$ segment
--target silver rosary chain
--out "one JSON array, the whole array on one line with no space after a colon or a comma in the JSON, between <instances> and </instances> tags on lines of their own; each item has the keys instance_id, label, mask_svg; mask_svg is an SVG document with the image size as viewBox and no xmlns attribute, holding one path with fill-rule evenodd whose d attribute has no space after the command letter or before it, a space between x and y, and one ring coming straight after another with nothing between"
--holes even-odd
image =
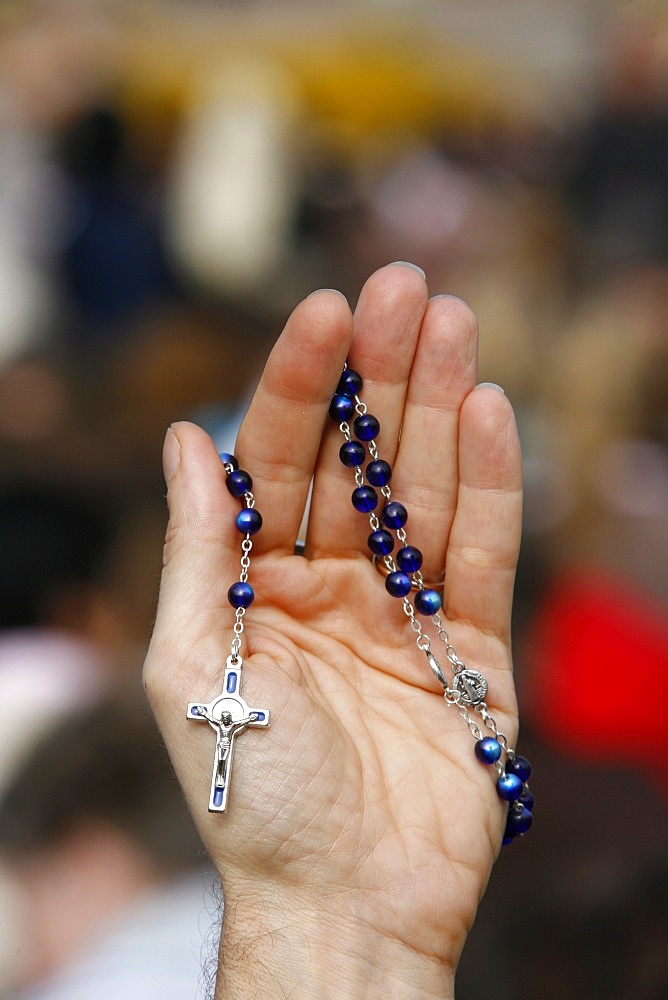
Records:
<instances>
[{"instance_id":1,"label":"silver rosary chain","mask_svg":"<svg viewBox=\"0 0 668 1000\"><path fill-rule=\"evenodd\" d=\"M233 627L234 636L231 642L231 657L234 663L239 659L244 629L244 619L246 612L246 608L240 607L235 610L235 621ZM247 584L251 561L250 557L253 544L250 534L246 534L241 543L242 554L240 560L241 573L240 571L239 581ZM246 509L253 509L255 505L255 499L252 491L248 490L243 493ZM224 467L228 474L233 470L233 466L225 462Z\"/></svg>"},{"instance_id":2,"label":"silver rosary chain","mask_svg":"<svg viewBox=\"0 0 668 1000\"><path fill-rule=\"evenodd\" d=\"M510 761L515 757L515 750L509 746L506 736L501 733L484 700L487 689L487 683L483 676L476 671L467 671L466 665L459 657L439 614L431 615L431 621L437 632L437 637L445 646L445 654L452 672L455 687L450 685L438 661L431 651L431 643L415 613L414 607L406 597L402 597L403 610L409 620L411 630L416 634L416 646L427 655L432 671L444 688L444 698L447 705L455 707L476 740L481 740L483 732L469 710L473 710L480 718L485 727L492 732ZM483 698L473 699L470 693L467 698L457 684L459 678L480 680L484 686ZM378 460L378 449L375 439L366 442L370 458L374 461ZM362 469L358 464L354 472L356 486L360 488L366 483ZM398 569L391 555L385 555L382 561L390 574ZM418 570L410 575L419 589L424 589L425 583L422 572ZM353 441L348 421L342 421L339 427L347 442ZM366 405L355 395L355 412L362 417L368 412ZM380 521L374 511L368 515L372 532L380 529ZM395 533L401 546L407 545L407 534L401 526ZM392 497L390 485L380 487L380 492L387 503ZM499 775L504 774L504 765L498 761L493 765Z\"/></svg>"}]
</instances>

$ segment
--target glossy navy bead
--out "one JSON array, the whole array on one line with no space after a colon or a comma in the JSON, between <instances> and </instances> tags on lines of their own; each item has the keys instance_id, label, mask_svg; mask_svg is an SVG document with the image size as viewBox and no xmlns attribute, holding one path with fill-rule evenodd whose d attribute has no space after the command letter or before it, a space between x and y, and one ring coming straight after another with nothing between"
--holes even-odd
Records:
<instances>
[{"instance_id":1,"label":"glossy navy bead","mask_svg":"<svg viewBox=\"0 0 668 1000\"><path fill-rule=\"evenodd\" d=\"M369 441L375 438L378 434L380 430L380 424L376 417L368 413L358 416L353 423L353 430L357 438L362 441Z\"/></svg>"},{"instance_id":2,"label":"glossy navy bead","mask_svg":"<svg viewBox=\"0 0 668 1000\"><path fill-rule=\"evenodd\" d=\"M500 759L502 748L500 743L494 737L484 737L475 743L475 753L478 760L487 765L491 765Z\"/></svg>"},{"instance_id":3,"label":"glossy navy bead","mask_svg":"<svg viewBox=\"0 0 668 1000\"><path fill-rule=\"evenodd\" d=\"M502 841L502 846L506 846L514 842L516 835L505 832Z\"/></svg>"},{"instance_id":4,"label":"glossy navy bead","mask_svg":"<svg viewBox=\"0 0 668 1000\"><path fill-rule=\"evenodd\" d=\"M510 808L506 823L506 834L520 835L526 833L530 828L533 822L533 816L530 810L523 806L514 805Z\"/></svg>"},{"instance_id":5,"label":"glossy navy bead","mask_svg":"<svg viewBox=\"0 0 668 1000\"><path fill-rule=\"evenodd\" d=\"M383 556L391 553L394 547L394 538L388 531L381 529L371 533L368 538L368 547L374 555Z\"/></svg>"},{"instance_id":6,"label":"glossy navy bead","mask_svg":"<svg viewBox=\"0 0 668 1000\"><path fill-rule=\"evenodd\" d=\"M533 794L526 788L525 788L519 798L518 801L530 811L533 811L534 805L535 800Z\"/></svg>"},{"instance_id":7,"label":"glossy navy bead","mask_svg":"<svg viewBox=\"0 0 668 1000\"><path fill-rule=\"evenodd\" d=\"M247 583L239 581L231 586L228 592L228 602L235 608L248 608L253 602L255 594L252 587Z\"/></svg>"},{"instance_id":8,"label":"glossy navy bead","mask_svg":"<svg viewBox=\"0 0 668 1000\"><path fill-rule=\"evenodd\" d=\"M513 801L517 800L522 792L522 781L515 775L506 773L498 778L496 787L499 797L505 801Z\"/></svg>"},{"instance_id":9,"label":"glossy navy bead","mask_svg":"<svg viewBox=\"0 0 668 1000\"><path fill-rule=\"evenodd\" d=\"M417 591L414 601L415 608L421 614L425 616L430 616L435 614L441 609L441 597L437 591L429 588L425 588Z\"/></svg>"},{"instance_id":10,"label":"glossy navy bead","mask_svg":"<svg viewBox=\"0 0 668 1000\"><path fill-rule=\"evenodd\" d=\"M387 527L395 530L402 527L406 524L408 518L408 514L405 507L400 502L392 501L383 508L381 515L381 520Z\"/></svg>"},{"instance_id":11,"label":"glossy navy bead","mask_svg":"<svg viewBox=\"0 0 668 1000\"><path fill-rule=\"evenodd\" d=\"M360 375L355 371L348 368L343 371L336 390L336 394L352 397L358 395L361 390L363 385L363 381Z\"/></svg>"},{"instance_id":12,"label":"glossy navy bead","mask_svg":"<svg viewBox=\"0 0 668 1000\"><path fill-rule=\"evenodd\" d=\"M231 494L238 498L242 497L244 493L252 489L252 478L248 473L240 469L232 471L227 477L226 484L228 489Z\"/></svg>"},{"instance_id":13,"label":"glossy navy bead","mask_svg":"<svg viewBox=\"0 0 668 1000\"><path fill-rule=\"evenodd\" d=\"M526 782L529 778L532 772L532 767L529 761L524 756L516 756L512 761L508 761L506 765L506 772L514 774L523 782Z\"/></svg>"},{"instance_id":14,"label":"glossy navy bead","mask_svg":"<svg viewBox=\"0 0 668 1000\"><path fill-rule=\"evenodd\" d=\"M367 486L363 486L355 489L352 494L352 502L355 509L363 513L368 513L374 510L378 504L378 495L373 487Z\"/></svg>"},{"instance_id":15,"label":"glossy navy bead","mask_svg":"<svg viewBox=\"0 0 668 1000\"><path fill-rule=\"evenodd\" d=\"M395 560L399 568L406 573L413 573L419 571L423 562L423 556L421 551L414 546L407 545L399 549L396 555Z\"/></svg>"},{"instance_id":16,"label":"glossy navy bead","mask_svg":"<svg viewBox=\"0 0 668 1000\"><path fill-rule=\"evenodd\" d=\"M239 469L239 463L235 456L231 453L221 452L219 456L221 460L224 464L229 465L235 470Z\"/></svg>"},{"instance_id":17,"label":"glossy navy bead","mask_svg":"<svg viewBox=\"0 0 668 1000\"><path fill-rule=\"evenodd\" d=\"M380 460L376 460L369 463L366 469L366 479L374 486L381 487L389 484L392 476L392 470L390 465L386 461Z\"/></svg>"},{"instance_id":18,"label":"glossy navy bead","mask_svg":"<svg viewBox=\"0 0 668 1000\"><path fill-rule=\"evenodd\" d=\"M340 423L344 421L348 421L352 416L355 411L355 405L353 400L349 397L344 395L336 394L332 399L329 409L329 415L335 422Z\"/></svg>"},{"instance_id":19,"label":"glossy navy bead","mask_svg":"<svg viewBox=\"0 0 668 1000\"><path fill-rule=\"evenodd\" d=\"M365 461L366 455L366 451L364 445L357 441L346 441L341 447L339 451L339 458L343 465L350 468L359 466Z\"/></svg>"},{"instance_id":20,"label":"glossy navy bead","mask_svg":"<svg viewBox=\"0 0 668 1000\"><path fill-rule=\"evenodd\" d=\"M407 574L399 572L393 572L388 575L385 580L385 587L389 594L394 597L404 597L411 591L411 579Z\"/></svg>"},{"instance_id":21,"label":"glossy navy bead","mask_svg":"<svg viewBox=\"0 0 668 1000\"><path fill-rule=\"evenodd\" d=\"M261 528L263 523L261 514L254 508L245 508L238 513L235 520L236 527L242 534L255 535Z\"/></svg>"}]
</instances>

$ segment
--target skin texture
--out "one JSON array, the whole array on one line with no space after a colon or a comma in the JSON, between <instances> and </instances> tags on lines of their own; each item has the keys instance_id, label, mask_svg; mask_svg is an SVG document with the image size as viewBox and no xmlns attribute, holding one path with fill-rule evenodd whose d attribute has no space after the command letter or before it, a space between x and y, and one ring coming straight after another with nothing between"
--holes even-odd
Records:
<instances>
[{"instance_id":1,"label":"skin texture","mask_svg":"<svg viewBox=\"0 0 668 1000\"><path fill-rule=\"evenodd\" d=\"M512 746L518 733L510 651L510 614L521 521L521 460L512 407L502 391L476 386L477 324L466 304L450 296L430 297L420 272L396 263L376 271L364 285L354 316L342 295L326 290L312 294L295 309L275 346L237 440L236 456L253 477L253 491L265 525L254 539L250 577L257 596L245 619L243 698L272 710L271 729L245 731L237 742L228 811L224 816L207 813L213 749L211 732L184 719L188 700L207 701L219 691L234 618L225 593L238 576L241 538L233 523L240 505L225 488L225 472L208 435L190 423L175 424L167 434L164 456L170 514L158 613L145 668L145 686L200 833L223 880L226 907L216 996L229 998L452 997L456 965L501 842L505 811L494 790L493 772L475 760L472 736L454 708L448 708L398 601L389 597L365 547L369 520L350 505L354 474L337 459L343 436L326 412L345 360L364 377L363 402L380 421L379 454L393 466L392 495L408 508L407 539L425 552L424 579L444 578L448 632L460 658L489 678L489 707ZM292 553L313 476L306 558ZM433 651L445 665L445 649L431 630Z\"/></svg>"}]
</instances>

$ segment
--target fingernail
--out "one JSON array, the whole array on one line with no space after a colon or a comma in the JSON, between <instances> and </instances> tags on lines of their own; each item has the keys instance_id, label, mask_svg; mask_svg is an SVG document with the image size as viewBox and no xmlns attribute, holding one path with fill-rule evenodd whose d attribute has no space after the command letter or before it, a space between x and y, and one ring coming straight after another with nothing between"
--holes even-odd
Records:
<instances>
[{"instance_id":1,"label":"fingernail","mask_svg":"<svg viewBox=\"0 0 668 1000\"><path fill-rule=\"evenodd\" d=\"M400 266L407 267L415 271L426 281L426 274L420 267L413 263L405 261L396 261L389 265L392 266Z\"/></svg>"},{"instance_id":2,"label":"fingernail","mask_svg":"<svg viewBox=\"0 0 668 1000\"><path fill-rule=\"evenodd\" d=\"M168 487L171 481L178 469L180 462L180 444L173 430L170 426L167 431L163 447L163 470L166 483Z\"/></svg>"},{"instance_id":3,"label":"fingernail","mask_svg":"<svg viewBox=\"0 0 668 1000\"><path fill-rule=\"evenodd\" d=\"M496 390L505 395L504 389L499 385L495 383L491 382L481 382L475 386L476 389L483 388L490 388Z\"/></svg>"},{"instance_id":4,"label":"fingernail","mask_svg":"<svg viewBox=\"0 0 668 1000\"><path fill-rule=\"evenodd\" d=\"M336 294L342 298L347 302L346 296L342 292L337 289L333 288L321 288L316 290L315 290L308 295L307 298L320 294L324 292Z\"/></svg>"}]
</instances>

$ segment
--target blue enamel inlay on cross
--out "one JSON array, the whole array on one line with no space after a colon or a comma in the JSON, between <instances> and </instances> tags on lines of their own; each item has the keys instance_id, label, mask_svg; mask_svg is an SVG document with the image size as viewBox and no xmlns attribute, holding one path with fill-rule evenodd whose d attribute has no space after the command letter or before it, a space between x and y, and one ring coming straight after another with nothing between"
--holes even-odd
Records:
<instances>
[{"instance_id":1,"label":"blue enamel inlay on cross","mask_svg":"<svg viewBox=\"0 0 668 1000\"><path fill-rule=\"evenodd\" d=\"M230 671L227 675L226 689L228 693L232 693L236 692L238 676L236 672Z\"/></svg>"}]
</instances>

